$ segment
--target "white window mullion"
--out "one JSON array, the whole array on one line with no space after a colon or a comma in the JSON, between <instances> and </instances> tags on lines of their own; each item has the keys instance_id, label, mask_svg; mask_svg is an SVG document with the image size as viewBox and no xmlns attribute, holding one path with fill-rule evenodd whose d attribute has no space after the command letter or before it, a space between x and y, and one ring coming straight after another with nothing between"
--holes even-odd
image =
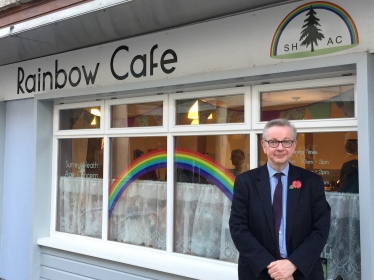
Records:
<instances>
[{"instance_id":1,"label":"white window mullion","mask_svg":"<svg viewBox=\"0 0 374 280\"><path fill-rule=\"evenodd\" d=\"M58 177L57 173L58 165L58 159L57 161L58 155L58 139L54 138L53 140L52 155L53 153L52 170L52 180L51 184L52 188L51 195L51 213L52 213L51 217L50 232L52 233L56 231L57 215L58 211L57 210L57 200L58 194L57 196L58 190L58 181L57 183Z\"/></svg>"},{"instance_id":2,"label":"white window mullion","mask_svg":"<svg viewBox=\"0 0 374 280\"><path fill-rule=\"evenodd\" d=\"M258 167L258 138L257 134L253 132L251 132L250 135L250 160L249 165L250 163L250 169L252 169Z\"/></svg>"},{"instance_id":3,"label":"white window mullion","mask_svg":"<svg viewBox=\"0 0 374 280\"><path fill-rule=\"evenodd\" d=\"M169 134L167 138L167 215L166 238L166 252L170 253L173 252L174 220L174 163L174 137Z\"/></svg>"},{"instance_id":4,"label":"white window mullion","mask_svg":"<svg viewBox=\"0 0 374 280\"><path fill-rule=\"evenodd\" d=\"M248 87L244 94L244 123L246 127L248 130L252 128L252 122L253 118L251 114L253 110L252 101L251 91L251 87Z\"/></svg>"},{"instance_id":5,"label":"white window mullion","mask_svg":"<svg viewBox=\"0 0 374 280\"><path fill-rule=\"evenodd\" d=\"M104 145L103 172L103 190L102 219L102 240L108 240L108 199L110 183L109 184L109 179L110 157L109 159L110 151L110 144L109 137L104 137Z\"/></svg>"}]
</instances>

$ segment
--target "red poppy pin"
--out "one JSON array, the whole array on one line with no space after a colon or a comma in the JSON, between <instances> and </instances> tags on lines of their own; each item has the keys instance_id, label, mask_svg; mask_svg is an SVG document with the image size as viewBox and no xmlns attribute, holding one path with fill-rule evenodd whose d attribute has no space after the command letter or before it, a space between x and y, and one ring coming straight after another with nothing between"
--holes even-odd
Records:
<instances>
[{"instance_id":1,"label":"red poppy pin","mask_svg":"<svg viewBox=\"0 0 374 280\"><path fill-rule=\"evenodd\" d=\"M302 185L300 181L293 181L289 188L290 189L300 189Z\"/></svg>"}]
</instances>

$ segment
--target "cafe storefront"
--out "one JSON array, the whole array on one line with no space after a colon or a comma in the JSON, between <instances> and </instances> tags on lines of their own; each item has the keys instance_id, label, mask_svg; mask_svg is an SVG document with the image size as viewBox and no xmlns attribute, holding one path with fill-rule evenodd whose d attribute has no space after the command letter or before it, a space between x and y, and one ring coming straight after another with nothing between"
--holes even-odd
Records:
<instances>
[{"instance_id":1,"label":"cafe storefront","mask_svg":"<svg viewBox=\"0 0 374 280\"><path fill-rule=\"evenodd\" d=\"M276 118L289 119L298 129L297 145L291 163L321 175L324 181L327 199L332 209L330 235L321 256L326 279L371 279L374 254L369 245L373 240L372 214L374 197L371 185L374 150L371 146L374 118L374 59L370 51L374 46L369 34L373 5L362 0L359 5L350 1L303 1L219 19L0 67L1 93L4 98L1 129L4 133L4 201L19 192L8 189L20 163L14 158L21 153L29 156L32 168L24 173L31 179L26 183L31 199L30 258L30 274L42 279L59 279L63 276L108 279L236 279L238 253L231 239L228 226L234 181L237 174L264 164L267 160L261 149L262 130L267 121ZM11 140L25 137L28 132L34 135L30 147ZM361 4L369 8L363 11Z\"/></svg>"}]
</instances>

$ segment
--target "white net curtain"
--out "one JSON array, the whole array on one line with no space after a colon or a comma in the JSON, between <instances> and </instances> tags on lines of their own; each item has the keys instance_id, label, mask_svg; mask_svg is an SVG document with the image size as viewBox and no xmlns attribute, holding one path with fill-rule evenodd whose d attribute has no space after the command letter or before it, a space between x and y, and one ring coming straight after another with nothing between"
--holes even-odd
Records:
<instances>
[{"instance_id":1,"label":"white net curtain","mask_svg":"<svg viewBox=\"0 0 374 280\"><path fill-rule=\"evenodd\" d=\"M231 203L218 188L212 185L185 183L177 183L175 211L175 236L175 252L235 262L237 261L238 255L230 236L228 226L228 220ZM109 239L122 242L165 250L166 246L166 182L148 181L137 180L128 188L118 201L110 218L110 234Z\"/></svg>"},{"instance_id":2,"label":"white net curtain","mask_svg":"<svg viewBox=\"0 0 374 280\"><path fill-rule=\"evenodd\" d=\"M329 236L324 252L327 259L327 279L334 279L340 275L345 280L357 280L361 279L360 227L359 208L359 194L342 193L332 192L327 192L326 197L331 207L331 224Z\"/></svg>"},{"instance_id":3,"label":"white net curtain","mask_svg":"<svg viewBox=\"0 0 374 280\"><path fill-rule=\"evenodd\" d=\"M230 235L228 224L231 202L215 185L205 184L183 183L177 183L176 194L175 215L174 248L175 252L188 254L227 261L236 262L238 258L238 253L234 245Z\"/></svg>"},{"instance_id":4,"label":"white net curtain","mask_svg":"<svg viewBox=\"0 0 374 280\"><path fill-rule=\"evenodd\" d=\"M137 180L131 184L125 192L121 196L113 210L109 222L109 239L115 241L144 246L165 250L166 246L166 182Z\"/></svg>"},{"instance_id":5,"label":"white net curtain","mask_svg":"<svg viewBox=\"0 0 374 280\"><path fill-rule=\"evenodd\" d=\"M103 185L103 179L89 179L77 177L60 177L59 190L59 213L58 217L57 230L64 232L100 238L101 237L102 219L102 207L103 203L102 199Z\"/></svg>"},{"instance_id":6,"label":"white net curtain","mask_svg":"<svg viewBox=\"0 0 374 280\"><path fill-rule=\"evenodd\" d=\"M176 252L228 261L237 262L238 253L231 239L228 226L228 222L231 205L230 201L215 185L184 183L177 183L176 189L174 251ZM109 219L109 240L166 250L166 182L137 180L131 184L118 201ZM102 179L85 179L66 177L61 177L59 189L59 231L95 237L101 237L102 194Z\"/></svg>"},{"instance_id":7,"label":"white net curtain","mask_svg":"<svg viewBox=\"0 0 374 280\"><path fill-rule=\"evenodd\" d=\"M175 196L174 229L174 252L188 254L237 263L238 253L231 239L228 224L231 202L216 186L208 184L177 183ZM118 201L109 220L109 240L166 250L166 182L156 181L137 180L131 184ZM332 209L330 234L322 256L327 258L327 271L328 279L334 279L339 275L345 280L361 279L359 200L358 194L340 193L325 193ZM59 231L101 238L102 216L102 199L103 185L102 179L87 179L67 177L61 177L59 187L59 204L58 227Z\"/></svg>"}]
</instances>

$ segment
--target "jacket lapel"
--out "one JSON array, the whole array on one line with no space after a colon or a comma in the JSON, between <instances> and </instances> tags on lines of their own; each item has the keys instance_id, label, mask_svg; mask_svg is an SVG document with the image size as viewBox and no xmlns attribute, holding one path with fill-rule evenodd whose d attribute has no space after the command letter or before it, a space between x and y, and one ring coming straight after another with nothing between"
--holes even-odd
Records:
<instances>
[{"instance_id":1,"label":"jacket lapel","mask_svg":"<svg viewBox=\"0 0 374 280\"><path fill-rule=\"evenodd\" d=\"M288 190L287 193L287 206L286 227L286 240L288 243L291 233L294 219L294 215L296 212L300 193L300 189L289 189L289 187L292 183L294 181L300 180L300 175L297 170L294 166L290 164L289 167L288 181L288 185L286 186Z\"/></svg>"},{"instance_id":2,"label":"jacket lapel","mask_svg":"<svg viewBox=\"0 0 374 280\"><path fill-rule=\"evenodd\" d=\"M273 217L271 199L271 191L270 186L269 175L268 170L266 165L262 166L257 178L256 185L257 191L261 201L261 204L263 208L268 225L271 230L273 236L274 242L275 240L274 232Z\"/></svg>"}]
</instances>

